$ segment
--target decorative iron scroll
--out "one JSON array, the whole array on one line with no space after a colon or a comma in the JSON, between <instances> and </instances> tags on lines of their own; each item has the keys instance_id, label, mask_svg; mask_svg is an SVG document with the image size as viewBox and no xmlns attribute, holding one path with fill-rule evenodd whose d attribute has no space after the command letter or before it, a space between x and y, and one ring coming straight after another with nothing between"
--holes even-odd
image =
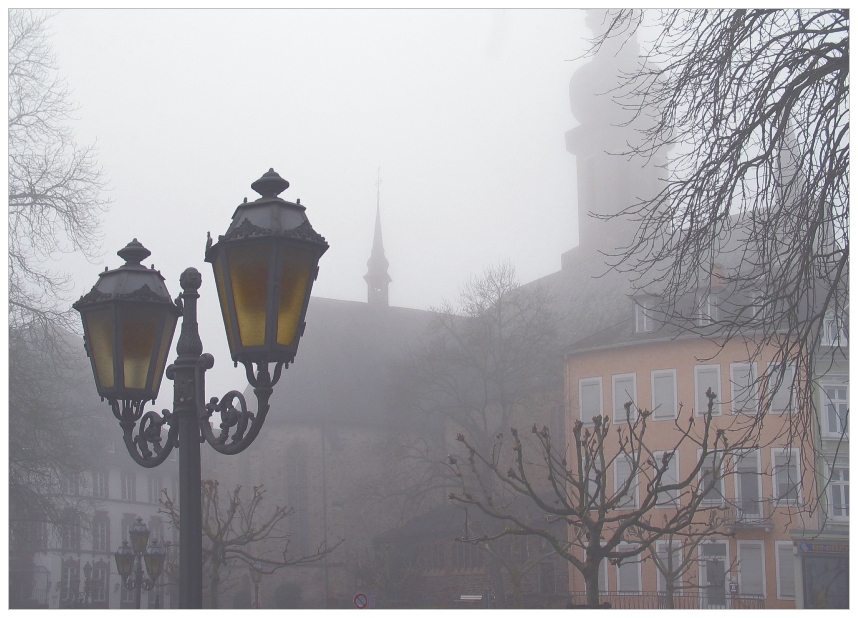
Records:
<instances>
[{"instance_id":1,"label":"decorative iron scroll","mask_svg":"<svg viewBox=\"0 0 858 618\"><path fill-rule=\"evenodd\" d=\"M177 425L172 424L173 416L170 411L165 409L159 414L153 411L143 412L143 408L146 402L124 400L110 402L114 416L118 419L123 430L123 440L129 453L134 461L143 467L150 468L156 467L166 460L174 447L178 446ZM165 424L169 426L165 440L162 436L162 429Z\"/></svg>"}]
</instances>

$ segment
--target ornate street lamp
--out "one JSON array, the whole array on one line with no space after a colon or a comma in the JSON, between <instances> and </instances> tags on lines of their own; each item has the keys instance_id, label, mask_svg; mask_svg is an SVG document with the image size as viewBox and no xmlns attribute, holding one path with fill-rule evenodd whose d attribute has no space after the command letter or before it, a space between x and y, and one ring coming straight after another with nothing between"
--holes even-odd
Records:
<instances>
[{"instance_id":1,"label":"ornate street lamp","mask_svg":"<svg viewBox=\"0 0 858 618\"><path fill-rule=\"evenodd\" d=\"M101 273L95 286L72 306L80 312L84 326L85 347L90 358L98 392L109 403L122 428L126 447L135 462L150 469L166 460L172 449L182 445L179 461L181 529L179 549L179 608L202 608L202 531L199 443L203 437L218 453L236 454L247 448L259 433L269 409L269 399L283 369L293 361L304 329L306 309L320 258L329 246L312 228L299 201L293 204L277 196L290 185L272 169L250 186L262 197L238 206L227 231L214 245L209 235L204 259L212 264L232 360L243 364L258 403L256 413L249 411L243 394L237 389L206 401L204 372L215 364L213 356L203 353L198 331L196 305L202 276L195 268L187 268L179 278L183 292L172 302L159 272L140 264L151 253L135 239L117 254L127 262L119 268ZM145 404L156 399L163 373L174 382L173 410L143 412ZM175 362L163 370L179 314L182 321ZM219 430L216 436L209 419L216 413L220 414Z\"/></svg>"},{"instance_id":2,"label":"ornate street lamp","mask_svg":"<svg viewBox=\"0 0 858 618\"><path fill-rule=\"evenodd\" d=\"M158 578L162 571L165 555L165 549L158 545L158 540L153 540L152 544L147 546L150 532L139 516L129 530L131 541L130 548L127 540L123 540L122 544L114 555L118 572L126 589L135 591L135 609L141 609L141 598L142 590L151 591L155 586ZM144 578L143 567L144 561L148 578ZM159 599L156 598L156 609L159 605ZM135 577L131 579L132 572Z\"/></svg>"},{"instance_id":3,"label":"ornate street lamp","mask_svg":"<svg viewBox=\"0 0 858 618\"><path fill-rule=\"evenodd\" d=\"M91 607L96 592L101 584L101 582L91 577L93 568L89 562L86 562L83 567L84 577L84 588L75 602L74 607L78 608Z\"/></svg>"},{"instance_id":4,"label":"ornate street lamp","mask_svg":"<svg viewBox=\"0 0 858 618\"><path fill-rule=\"evenodd\" d=\"M250 576L253 583L255 587L255 600L253 608L260 609L259 598L259 585L261 582L261 576L262 576L260 563L257 561L252 564L250 570Z\"/></svg>"}]
</instances>

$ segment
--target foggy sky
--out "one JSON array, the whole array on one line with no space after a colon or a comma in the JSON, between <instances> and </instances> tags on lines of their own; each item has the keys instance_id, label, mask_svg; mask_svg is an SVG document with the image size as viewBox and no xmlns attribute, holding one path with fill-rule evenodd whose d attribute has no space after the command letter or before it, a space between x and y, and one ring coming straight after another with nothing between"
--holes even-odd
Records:
<instances>
[{"instance_id":1,"label":"foggy sky","mask_svg":"<svg viewBox=\"0 0 858 618\"><path fill-rule=\"evenodd\" d=\"M115 268L123 262L114 253L135 237L153 252L149 263L161 271L173 296L179 294L178 274L190 265L201 271L200 330L205 349L217 359L207 378L211 397L244 385L243 371L232 369L209 266L203 260L206 233L223 234L238 203L258 197L248 186L271 167L292 184L280 197L305 204L310 221L332 246L321 261L314 296L366 301L365 275L375 217L377 171L381 168L381 209L385 251L391 267L390 304L425 309L455 297L465 279L502 260L511 260L523 282L560 270L560 254L577 244L575 160L565 149L564 132L578 124L570 112L568 86L589 33L578 10L105 10L64 10L47 22L61 71L79 108L72 126L80 144L96 142L114 205L104 220L103 262L93 265L74 255L57 266L73 273L76 297L88 291L105 265ZM166 381L157 405L169 407L170 389Z\"/></svg>"}]
</instances>

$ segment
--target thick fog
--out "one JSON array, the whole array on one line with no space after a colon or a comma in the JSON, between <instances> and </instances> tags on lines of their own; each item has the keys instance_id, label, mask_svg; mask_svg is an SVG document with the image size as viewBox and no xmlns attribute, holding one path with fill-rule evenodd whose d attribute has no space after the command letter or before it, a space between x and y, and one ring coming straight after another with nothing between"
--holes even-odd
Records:
<instances>
[{"instance_id":1,"label":"thick fog","mask_svg":"<svg viewBox=\"0 0 858 618\"><path fill-rule=\"evenodd\" d=\"M372 243L379 168L381 217L391 278L390 305L426 309L454 296L464 280L490 264L511 260L524 282L559 270L561 253L577 243L574 157L565 150L564 132L577 124L569 108L568 84L589 35L579 10L63 10L48 22L52 46L78 108L72 127L80 143L96 143L114 204L104 220L103 262L93 265L70 255L57 267L73 270L76 297L91 288L99 271L122 263L114 253L135 237L153 252L149 262L162 272L173 295L179 294L178 273L192 265L204 273L200 311L202 340L217 361L207 380L218 391L241 387L244 373L231 367L209 266L202 260L207 233L224 234L235 207L245 198L256 198L248 185L272 167L292 184L282 197L301 200L315 229L330 241L313 294L322 297L364 301L366 264ZM157 404L169 407L168 387Z\"/></svg>"}]
</instances>

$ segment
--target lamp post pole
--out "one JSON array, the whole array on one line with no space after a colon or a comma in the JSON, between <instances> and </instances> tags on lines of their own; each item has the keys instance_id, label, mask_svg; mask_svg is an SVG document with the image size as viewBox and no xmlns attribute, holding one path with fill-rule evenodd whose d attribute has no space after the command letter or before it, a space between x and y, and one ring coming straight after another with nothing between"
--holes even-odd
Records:
<instances>
[{"instance_id":1,"label":"lamp post pole","mask_svg":"<svg viewBox=\"0 0 858 618\"><path fill-rule=\"evenodd\" d=\"M86 351L90 358L99 395L108 401L123 430L124 444L135 463L150 469L166 461L173 448L179 448L180 507L179 608L202 609L202 525L200 444L204 440L219 453L233 456L247 448L257 437L269 411L269 399L283 371L294 359L305 325L304 319L319 260L329 245L312 227L299 200L290 203L277 196L290 185L272 169L250 185L261 197L237 206L228 230L214 245L209 235L204 259L212 265L232 359L243 364L258 404L256 412L249 412L243 392L234 390L206 401L204 373L214 365L214 357L204 352L198 331L197 304L202 278L198 270L188 267L179 278L183 291L173 304L161 273L140 263L151 253L135 239L117 253L127 264L99 274L99 282L72 306L81 313ZM157 398L162 375L174 381L173 411L144 411L145 404ZM179 315L183 317L175 362L163 370ZM210 419L213 414L220 414L219 434L215 435ZM130 581L131 565L123 576ZM169 426L166 437L161 435L164 425Z\"/></svg>"},{"instance_id":2,"label":"lamp post pole","mask_svg":"<svg viewBox=\"0 0 858 618\"><path fill-rule=\"evenodd\" d=\"M254 609L260 609L259 598L259 585L261 581L261 566L259 562L254 562L251 566L250 573L251 579L254 584L255 590L255 600L253 606Z\"/></svg>"},{"instance_id":3,"label":"lamp post pole","mask_svg":"<svg viewBox=\"0 0 858 618\"><path fill-rule=\"evenodd\" d=\"M184 303L182 326L177 347L178 359L167 369L167 377L174 381L174 414L178 423L179 453L179 497L181 520L181 532L179 542L179 607L184 608L202 608L202 534L200 433L198 415L198 405L204 401L204 372L206 363L202 362L202 343L199 336L197 318L197 308L198 290L201 284L201 275L195 268L188 268L181 274L182 298Z\"/></svg>"}]
</instances>

